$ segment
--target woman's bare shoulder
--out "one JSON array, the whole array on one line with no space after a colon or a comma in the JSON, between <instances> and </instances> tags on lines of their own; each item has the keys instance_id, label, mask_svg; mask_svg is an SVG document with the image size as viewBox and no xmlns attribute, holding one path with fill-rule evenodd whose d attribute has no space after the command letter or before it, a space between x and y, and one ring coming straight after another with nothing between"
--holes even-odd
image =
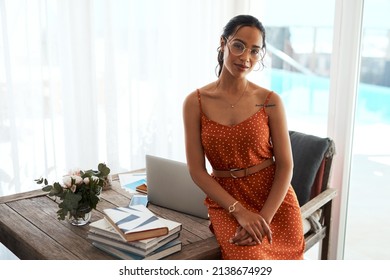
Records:
<instances>
[{"instance_id":1,"label":"woman's bare shoulder","mask_svg":"<svg viewBox=\"0 0 390 280\"><path fill-rule=\"evenodd\" d=\"M265 88L253 83L251 83L250 86L251 91L253 95L255 95L257 100L260 102L264 102L269 95L272 91L266 88Z\"/></svg>"},{"instance_id":2,"label":"woman's bare shoulder","mask_svg":"<svg viewBox=\"0 0 390 280\"><path fill-rule=\"evenodd\" d=\"M281 97L280 96L277 92L273 91L269 91L268 95L269 94L270 94L269 97L269 103L281 103L282 101Z\"/></svg>"},{"instance_id":3,"label":"woman's bare shoulder","mask_svg":"<svg viewBox=\"0 0 390 280\"><path fill-rule=\"evenodd\" d=\"M207 96L215 92L216 86L216 82L212 82L198 89L201 95L206 96Z\"/></svg>"},{"instance_id":4,"label":"woman's bare shoulder","mask_svg":"<svg viewBox=\"0 0 390 280\"><path fill-rule=\"evenodd\" d=\"M208 94L211 90L214 83L211 83L196 89L187 95L184 101L184 108L190 110L194 109L199 107L199 95L203 96Z\"/></svg>"},{"instance_id":5,"label":"woman's bare shoulder","mask_svg":"<svg viewBox=\"0 0 390 280\"><path fill-rule=\"evenodd\" d=\"M185 110L188 109L190 110L194 108L194 106L196 106L198 102L198 90L195 90L187 95L184 101L183 105Z\"/></svg>"}]
</instances>

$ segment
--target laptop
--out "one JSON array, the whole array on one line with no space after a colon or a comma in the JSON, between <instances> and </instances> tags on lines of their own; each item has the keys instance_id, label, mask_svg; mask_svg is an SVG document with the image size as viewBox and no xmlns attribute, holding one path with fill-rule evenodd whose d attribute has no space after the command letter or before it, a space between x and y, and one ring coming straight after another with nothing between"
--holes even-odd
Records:
<instances>
[{"instance_id":1,"label":"laptop","mask_svg":"<svg viewBox=\"0 0 390 280\"><path fill-rule=\"evenodd\" d=\"M202 218L208 219L208 215L207 208L204 204L205 194L193 181L189 173L186 163L176 161L151 155L146 155L146 168L148 201L153 204Z\"/></svg>"}]
</instances>

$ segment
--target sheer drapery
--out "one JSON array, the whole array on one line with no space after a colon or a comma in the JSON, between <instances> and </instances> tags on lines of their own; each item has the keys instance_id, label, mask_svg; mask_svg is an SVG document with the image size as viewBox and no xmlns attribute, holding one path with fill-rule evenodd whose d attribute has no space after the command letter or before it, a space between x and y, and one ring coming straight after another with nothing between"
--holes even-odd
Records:
<instances>
[{"instance_id":1,"label":"sheer drapery","mask_svg":"<svg viewBox=\"0 0 390 280\"><path fill-rule=\"evenodd\" d=\"M71 168L95 168L99 162L105 162L116 172L144 167L144 156L147 152L184 161L184 144L182 126L182 103L186 95L197 87L215 79L216 51L223 25L233 16L239 13L246 1L198 1L181 0L171 1L114 1L102 0L88 1L0 0L0 196L36 188L34 179L43 176L56 180Z\"/></svg>"}]
</instances>

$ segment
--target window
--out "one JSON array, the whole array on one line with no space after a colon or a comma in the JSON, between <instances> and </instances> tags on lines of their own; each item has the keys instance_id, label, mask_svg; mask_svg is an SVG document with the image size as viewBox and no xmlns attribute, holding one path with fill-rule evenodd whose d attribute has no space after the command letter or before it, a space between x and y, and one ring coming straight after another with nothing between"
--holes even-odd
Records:
<instances>
[{"instance_id":1,"label":"window","mask_svg":"<svg viewBox=\"0 0 390 280\"><path fill-rule=\"evenodd\" d=\"M114 173L144 167L145 152L182 160L185 154L182 126L182 103L186 95L201 85L216 78L214 70L217 63L217 48L222 27L235 13L235 1L181 0L157 1L152 0L138 1L119 0L115 1L30 1L8 0L0 2L0 96L3 101L0 106L0 196L37 188L33 180L40 176L56 179L73 168L87 169L99 162L105 162Z\"/></svg>"},{"instance_id":2,"label":"window","mask_svg":"<svg viewBox=\"0 0 390 280\"><path fill-rule=\"evenodd\" d=\"M303 0L291 2L285 1L273 1L251 1L250 9L253 14L262 20L267 32L267 50L268 54L266 66L263 72L254 73L255 79L261 80L260 84L262 84L278 93L283 99L287 114L289 129L326 137L329 90L330 60L332 50L334 1L308 1ZM302 7L305 7L305 16L302 16Z\"/></svg>"},{"instance_id":3,"label":"window","mask_svg":"<svg viewBox=\"0 0 390 280\"><path fill-rule=\"evenodd\" d=\"M390 217L390 207L388 202L390 198L390 148L388 142L390 137L390 20L386 17L381 17L382 12L390 9L389 1L372 0L364 2L364 12L361 55L361 70L354 127L353 150L348 206L344 255L344 259L390 259L390 243L388 239L390 232L388 221Z\"/></svg>"}]
</instances>

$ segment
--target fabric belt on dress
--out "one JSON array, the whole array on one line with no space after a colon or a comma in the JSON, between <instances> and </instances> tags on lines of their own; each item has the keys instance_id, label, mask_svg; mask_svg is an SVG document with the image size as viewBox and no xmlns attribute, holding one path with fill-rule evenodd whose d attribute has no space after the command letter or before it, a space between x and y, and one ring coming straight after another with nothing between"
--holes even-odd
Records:
<instances>
[{"instance_id":1,"label":"fabric belt on dress","mask_svg":"<svg viewBox=\"0 0 390 280\"><path fill-rule=\"evenodd\" d=\"M259 164L246 168L238 169L240 168L235 168L228 170L216 170L214 168L212 174L216 177L226 177L239 178L247 176L260 171L261 170L272 165L274 162L273 158L271 158L264 161Z\"/></svg>"}]
</instances>

